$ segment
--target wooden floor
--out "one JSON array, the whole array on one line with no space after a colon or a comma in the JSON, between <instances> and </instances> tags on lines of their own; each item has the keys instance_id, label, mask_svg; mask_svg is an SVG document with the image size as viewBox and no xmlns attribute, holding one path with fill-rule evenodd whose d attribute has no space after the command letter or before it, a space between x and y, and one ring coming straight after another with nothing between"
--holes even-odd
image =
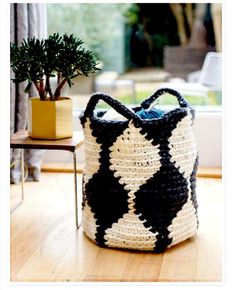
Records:
<instances>
[{"instance_id":1,"label":"wooden floor","mask_svg":"<svg viewBox=\"0 0 236 290\"><path fill-rule=\"evenodd\" d=\"M82 227L76 232L74 218L74 207L73 174L67 173L41 173L41 182L26 182L25 187L25 201L21 204L21 185L11 185L11 281L31 281L35 282L54 281L110 281L114 282L123 281L149 282L158 281L221 281L221 243L223 216L223 196L221 179L198 179L197 195L198 193L200 227L197 236L174 247L162 254L135 252L113 249L106 249L98 247L83 234ZM79 175L79 189L81 184L81 175Z\"/></svg>"}]
</instances>

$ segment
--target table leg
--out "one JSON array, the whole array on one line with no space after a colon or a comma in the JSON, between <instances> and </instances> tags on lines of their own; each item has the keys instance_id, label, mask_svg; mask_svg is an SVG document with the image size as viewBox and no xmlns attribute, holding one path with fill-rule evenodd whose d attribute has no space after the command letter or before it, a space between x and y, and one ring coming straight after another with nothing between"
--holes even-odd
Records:
<instances>
[{"instance_id":1,"label":"table leg","mask_svg":"<svg viewBox=\"0 0 236 290\"><path fill-rule=\"evenodd\" d=\"M80 228L79 227L78 220L78 203L77 188L77 177L76 162L76 154L77 153L73 152L74 166L74 178L75 194L75 215L76 229Z\"/></svg>"},{"instance_id":2,"label":"table leg","mask_svg":"<svg viewBox=\"0 0 236 290\"><path fill-rule=\"evenodd\" d=\"M24 199L24 149L21 149L21 186L22 198L22 202Z\"/></svg>"}]
</instances>

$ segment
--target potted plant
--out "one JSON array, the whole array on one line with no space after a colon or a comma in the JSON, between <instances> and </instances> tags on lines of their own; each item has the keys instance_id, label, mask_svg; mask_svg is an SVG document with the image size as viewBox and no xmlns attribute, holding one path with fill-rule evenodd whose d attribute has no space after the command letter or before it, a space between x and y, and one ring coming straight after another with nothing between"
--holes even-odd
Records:
<instances>
[{"instance_id":1,"label":"potted plant","mask_svg":"<svg viewBox=\"0 0 236 290\"><path fill-rule=\"evenodd\" d=\"M14 83L19 83L27 80L25 92L29 93L32 85L36 88L38 95L36 98L29 98L29 134L32 138L45 139L58 139L67 138L72 136L72 99L61 96L61 90L67 83L70 88L73 84L72 79L80 75L86 76L97 71L97 63L93 53L82 46L83 42L80 38L75 37L73 34L69 35L65 34L61 36L57 33L51 35L46 39L41 40L36 38L24 39L21 44L15 43L11 43L10 50L11 65L12 69L15 74ZM52 77L57 78L56 90L52 91L50 81Z\"/></svg>"}]
</instances>

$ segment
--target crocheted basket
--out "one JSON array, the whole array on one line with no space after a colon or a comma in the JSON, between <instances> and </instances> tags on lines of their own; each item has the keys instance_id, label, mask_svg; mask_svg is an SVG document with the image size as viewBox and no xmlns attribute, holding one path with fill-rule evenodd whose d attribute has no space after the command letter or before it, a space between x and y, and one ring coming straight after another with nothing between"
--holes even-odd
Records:
<instances>
[{"instance_id":1,"label":"crocheted basket","mask_svg":"<svg viewBox=\"0 0 236 290\"><path fill-rule=\"evenodd\" d=\"M80 118L84 130L86 163L83 178L82 227L88 237L100 246L114 247L127 249L146 250L160 252L194 235L198 228L197 205L195 189L198 158L192 127L194 112L185 99L177 92L171 89L160 89L133 110L126 107L108 95L101 93L97 93L92 96ZM142 109L148 109L156 99L164 93L168 93L177 97L180 107L165 113L160 118L152 119L142 119L135 113ZM105 120L101 118L105 112L93 113L99 100L103 100L119 113L125 117L124 121Z\"/></svg>"}]
</instances>

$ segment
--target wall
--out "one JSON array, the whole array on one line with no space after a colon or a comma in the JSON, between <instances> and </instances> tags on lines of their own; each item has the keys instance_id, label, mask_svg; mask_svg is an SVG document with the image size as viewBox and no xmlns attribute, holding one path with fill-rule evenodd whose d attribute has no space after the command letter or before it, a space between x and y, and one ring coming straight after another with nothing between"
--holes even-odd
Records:
<instances>
[{"instance_id":1,"label":"wall","mask_svg":"<svg viewBox=\"0 0 236 290\"><path fill-rule=\"evenodd\" d=\"M199 156L199 166L206 167L222 167L222 114L219 112L197 112L194 127L194 131L196 139Z\"/></svg>"}]
</instances>

